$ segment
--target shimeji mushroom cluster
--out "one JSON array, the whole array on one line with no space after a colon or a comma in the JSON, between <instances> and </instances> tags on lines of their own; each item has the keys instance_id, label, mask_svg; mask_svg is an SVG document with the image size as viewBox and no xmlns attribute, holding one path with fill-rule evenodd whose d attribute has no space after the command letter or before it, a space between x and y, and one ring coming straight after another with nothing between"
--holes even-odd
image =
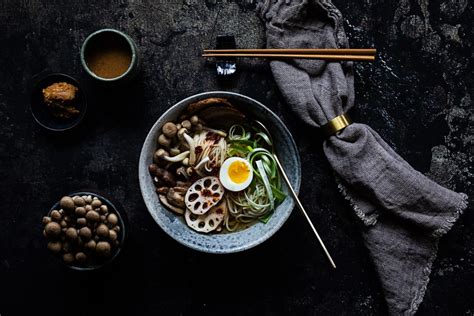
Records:
<instances>
[{"instance_id":1,"label":"shimeji mushroom cluster","mask_svg":"<svg viewBox=\"0 0 474 316\"><path fill-rule=\"evenodd\" d=\"M185 119L180 123L168 122L163 125L162 130L162 134L159 135L158 140L158 144L163 146L155 152L155 161L180 162L185 166L194 165L196 158L193 137L188 134L202 131L203 127L202 123L197 116L192 116L189 120Z\"/></svg>"},{"instance_id":2,"label":"shimeji mushroom cluster","mask_svg":"<svg viewBox=\"0 0 474 316\"><path fill-rule=\"evenodd\" d=\"M152 178L161 203L168 209L179 215L183 215L188 226L197 231L205 233L222 230L222 223L226 209L225 202L218 203L222 198L224 191L216 176L227 155L226 131L233 125L245 121L245 115L238 110L226 99L211 97L189 104L184 112L174 121L168 121L162 126L161 131L157 138L157 149L153 155L153 163L149 165L149 172Z\"/></svg>"},{"instance_id":3,"label":"shimeji mushroom cluster","mask_svg":"<svg viewBox=\"0 0 474 316\"><path fill-rule=\"evenodd\" d=\"M109 209L99 198L89 195L79 196L77 195L72 197L68 196L64 196L59 203L60 209L51 211L48 216L43 217L44 230L43 233L48 240L47 248L55 254L60 255L65 263L70 265L75 264L87 266L89 264L109 258L120 244L119 237L121 229L119 222L118 216Z\"/></svg>"},{"instance_id":4,"label":"shimeji mushroom cluster","mask_svg":"<svg viewBox=\"0 0 474 316\"><path fill-rule=\"evenodd\" d=\"M180 123L170 122L165 123L157 140L159 146L154 155L154 163L149 166L149 171L153 178L161 202L169 209L176 213L184 216L188 226L197 231L206 233L218 229L224 218L225 209L223 205L213 208L221 199L224 193L224 189L215 176L205 176L216 172L225 156L226 149L225 132L207 127L197 116L193 115L188 119L184 119ZM200 179L193 183L195 179Z\"/></svg>"},{"instance_id":5,"label":"shimeji mushroom cluster","mask_svg":"<svg viewBox=\"0 0 474 316\"><path fill-rule=\"evenodd\" d=\"M153 156L153 163L149 167L149 171L157 188L160 200L167 208L179 214L184 214L184 196L190 185L189 180L194 177L202 177L206 175L205 173L212 173L220 164L221 156L225 154L225 142L224 138L226 135L223 131L217 130L207 127L197 115L193 115L178 122L169 121L164 124L157 139L158 147ZM217 147L221 148L220 152Z\"/></svg>"}]
</instances>

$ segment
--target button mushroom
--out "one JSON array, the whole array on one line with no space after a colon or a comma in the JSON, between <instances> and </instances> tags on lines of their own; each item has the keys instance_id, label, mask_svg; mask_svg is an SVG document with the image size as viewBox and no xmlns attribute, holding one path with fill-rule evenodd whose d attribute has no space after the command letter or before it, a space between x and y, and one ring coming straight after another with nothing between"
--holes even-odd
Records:
<instances>
[{"instance_id":1,"label":"button mushroom","mask_svg":"<svg viewBox=\"0 0 474 316\"><path fill-rule=\"evenodd\" d=\"M89 240L92 236L92 232L90 228L88 227L82 227L79 231L79 235L85 240Z\"/></svg>"},{"instance_id":2,"label":"button mushroom","mask_svg":"<svg viewBox=\"0 0 474 316\"><path fill-rule=\"evenodd\" d=\"M109 230L109 237L108 235L109 240L113 241L117 240L118 236L117 232L116 232L113 230Z\"/></svg>"},{"instance_id":3,"label":"button mushroom","mask_svg":"<svg viewBox=\"0 0 474 316\"><path fill-rule=\"evenodd\" d=\"M193 125L197 125L199 122L199 118L197 117L199 116L193 115L190 119L191 124Z\"/></svg>"},{"instance_id":4,"label":"button mushroom","mask_svg":"<svg viewBox=\"0 0 474 316\"><path fill-rule=\"evenodd\" d=\"M102 214L107 214L108 212L108 207L105 205L101 205L99 209L99 212Z\"/></svg>"},{"instance_id":5,"label":"button mushroom","mask_svg":"<svg viewBox=\"0 0 474 316\"><path fill-rule=\"evenodd\" d=\"M48 237L56 237L60 235L61 233L61 227L58 223L54 222L49 222L45 227L45 231Z\"/></svg>"},{"instance_id":6,"label":"button mushroom","mask_svg":"<svg viewBox=\"0 0 474 316\"><path fill-rule=\"evenodd\" d=\"M172 122L168 122L163 125L162 130L163 133L166 137L171 138L175 136L178 130L177 125Z\"/></svg>"},{"instance_id":7,"label":"button mushroom","mask_svg":"<svg viewBox=\"0 0 474 316\"><path fill-rule=\"evenodd\" d=\"M154 154L153 158L156 163L159 163L160 159L164 158L165 157L169 156L169 153L165 150L163 148L159 148Z\"/></svg>"},{"instance_id":8,"label":"button mushroom","mask_svg":"<svg viewBox=\"0 0 474 316\"><path fill-rule=\"evenodd\" d=\"M63 218L62 217L61 213L57 210L53 210L51 213L51 218L55 221L59 221Z\"/></svg>"},{"instance_id":9,"label":"button mushroom","mask_svg":"<svg viewBox=\"0 0 474 316\"><path fill-rule=\"evenodd\" d=\"M93 200L91 203L91 207L94 209L99 208L102 204L103 203L99 200Z\"/></svg>"},{"instance_id":10,"label":"button mushroom","mask_svg":"<svg viewBox=\"0 0 474 316\"><path fill-rule=\"evenodd\" d=\"M61 198L60 203L60 207L65 210L70 211L74 210L75 204L72 198L68 196L65 196Z\"/></svg>"},{"instance_id":11,"label":"button mushroom","mask_svg":"<svg viewBox=\"0 0 474 316\"><path fill-rule=\"evenodd\" d=\"M108 223L110 223L112 225L117 225L118 223L118 217L114 214L109 214L107 218Z\"/></svg>"},{"instance_id":12,"label":"button mushroom","mask_svg":"<svg viewBox=\"0 0 474 316\"><path fill-rule=\"evenodd\" d=\"M187 129L183 127L184 128L180 128L177 134L178 139L182 140L183 138L183 136L186 132L187 134Z\"/></svg>"},{"instance_id":13,"label":"button mushroom","mask_svg":"<svg viewBox=\"0 0 474 316\"><path fill-rule=\"evenodd\" d=\"M73 254L71 253L65 253L63 256L63 261L67 264L72 264L74 262L75 258Z\"/></svg>"},{"instance_id":14,"label":"button mushroom","mask_svg":"<svg viewBox=\"0 0 474 316\"><path fill-rule=\"evenodd\" d=\"M188 120L183 120L181 123L181 125L182 127L187 129L189 131L191 129L192 125L190 121Z\"/></svg>"},{"instance_id":15,"label":"button mushroom","mask_svg":"<svg viewBox=\"0 0 474 316\"><path fill-rule=\"evenodd\" d=\"M71 227L69 227L66 231L65 233L67 238L71 240L76 240L78 236L77 230L75 228Z\"/></svg>"},{"instance_id":16,"label":"button mushroom","mask_svg":"<svg viewBox=\"0 0 474 316\"><path fill-rule=\"evenodd\" d=\"M109 229L105 224L101 224L97 227L96 232L96 233L99 237L104 238L108 236L109 234Z\"/></svg>"},{"instance_id":17,"label":"button mushroom","mask_svg":"<svg viewBox=\"0 0 474 316\"><path fill-rule=\"evenodd\" d=\"M42 219L43 224L45 224L45 225L52 221L51 217L47 216L43 217L43 221Z\"/></svg>"},{"instance_id":18,"label":"button mushroom","mask_svg":"<svg viewBox=\"0 0 474 316\"><path fill-rule=\"evenodd\" d=\"M52 241L48 243L47 248L54 253L59 253L62 249L62 243L59 241Z\"/></svg>"},{"instance_id":19,"label":"button mushroom","mask_svg":"<svg viewBox=\"0 0 474 316\"><path fill-rule=\"evenodd\" d=\"M94 211L91 211L86 214L86 219L90 222L99 222L100 220L100 216L98 212Z\"/></svg>"},{"instance_id":20,"label":"button mushroom","mask_svg":"<svg viewBox=\"0 0 474 316\"><path fill-rule=\"evenodd\" d=\"M166 136L163 134L161 134L158 138L158 143L163 146L165 147L169 147L171 143L171 139Z\"/></svg>"},{"instance_id":21,"label":"button mushroom","mask_svg":"<svg viewBox=\"0 0 474 316\"><path fill-rule=\"evenodd\" d=\"M76 252L75 258L79 263L83 263L86 262L87 258L87 255L86 254L82 252L78 252L77 254Z\"/></svg>"},{"instance_id":22,"label":"button mushroom","mask_svg":"<svg viewBox=\"0 0 474 316\"><path fill-rule=\"evenodd\" d=\"M86 204L85 200L81 197L79 196L75 196L71 199L73 199L75 205L78 206L85 206Z\"/></svg>"},{"instance_id":23,"label":"button mushroom","mask_svg":"<svg viewBox=\"0 0 474 316\"><path fill-rule=\"evenodd\" d=\"M96 241L92 240L90 240L85 244L85 248L92 251L95 250L96 246Z\"/></svg>"},{"instance_id":24,"label":"button mushroom","mask_svg":"<svg viewBox=\"0 0 474 316\"><path fill-rule=\"evenodd\" d=\"M85 226L87 224L87 220L84 218L78 218L76 221L79 226Z\"/></svg>"},{"instance_id":25,"label":"button mushroom","mask_svg":"<svg viewBox=\"0 0 474 316\"><path fill-rule=\"evenodd\" d=\"M75 210L75 214L79 217L81 217L85 216L87 212L85 208L83 207L77 207Z\"/></svg>"},{"instance_id":26,"label":"button mushroom","mask_svg":"<svg viewBox=\"0 0 474 316\"><path fill-rule=\"evenodd\" d=\"M110 256L111 252L111 246L109 242L103 241L99 241L96 246L96 252L99 256L106 257Z\"/></svg>"}]
</instances>

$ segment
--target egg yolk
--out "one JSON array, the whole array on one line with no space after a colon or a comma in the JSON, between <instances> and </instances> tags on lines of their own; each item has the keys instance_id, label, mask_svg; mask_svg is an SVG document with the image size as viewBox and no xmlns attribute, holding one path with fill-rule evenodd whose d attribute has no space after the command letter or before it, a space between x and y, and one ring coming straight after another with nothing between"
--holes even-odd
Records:
<instances>
[{"instance_id":1,"label":"egg yolk","mask_svg":"<svg viewBox=\"0 0 474 316\"><path fill-rule=\"evenodd\" d=\"M245 182L248 178L250 174L250 170L249 168L244 162L240 161L236 161L232 163L231 163L228 169L228 174L230 178L234 183L238 183L239 184Z\"/></svg>"}]
</instances>

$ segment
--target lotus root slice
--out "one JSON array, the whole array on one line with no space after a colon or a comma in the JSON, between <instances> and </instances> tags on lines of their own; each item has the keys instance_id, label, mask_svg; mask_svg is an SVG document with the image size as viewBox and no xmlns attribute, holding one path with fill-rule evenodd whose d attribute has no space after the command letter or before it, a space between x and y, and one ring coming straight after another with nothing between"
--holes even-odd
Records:
<instances>
[{"instance_id":1,"label":"lotus root slice","mask_svg":"<svg viewBox=\"0 0 474 316\"><path fill-rule=\"evenodd\" d=\"M209 176L200 179L193 183L189 188L185 196L185 202L186 206L193 214L198 215L202 215L206 213L215 205L222 199L224 193L224 189L222 185L219 181L217 177Z\"/></svg>"},{"instance_id":2,"label":"lotus root slice","mask_svg":"<svg viewBox=\"0 0 474 316\"><path fill-rule=\"evenodd\" d=\"M188 226L197 232L208 233L216 229L221 226L219 225L223 222L226 210L225 207L225 203L220 203L220 204L211 208L205 215L199 215L193 214L188 208L185 213L185 219Z\"/></svg>"}]
</instances>

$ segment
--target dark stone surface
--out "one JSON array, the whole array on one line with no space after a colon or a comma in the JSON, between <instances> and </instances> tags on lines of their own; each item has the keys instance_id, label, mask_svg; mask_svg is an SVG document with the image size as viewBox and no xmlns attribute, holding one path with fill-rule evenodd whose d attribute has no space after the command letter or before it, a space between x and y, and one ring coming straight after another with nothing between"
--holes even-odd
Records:
<instances>
[{"instance_id":1,"label":"dark stone surface","mask_svg":"<svg viewBox=\"0 0 474 316\"><path fill-rule=\"evenodd\" d=\"M265 62L249 61L239 64L241 73L232 87L219 87L212 66L198 56L203 48L211 47L217 34L234 33L239 47L264 47L263 26L252 10L252 5L218 1L103 1L99 2L3 0L0 4L0 189L1 202L0 233L0 312L1 316L22 315L31 309L36 314L89 314L102 312L141 315L147 314L312 315L377 315L386 313L385 303L373 269L358 232L358 223L347 204L339 194L321 148L323 139L318 131L303 128L283 102ZM172 104L194 93L218 89L237 91L260 100L274 110L289 127L299 145L304 176L300 195L338 265L336 272L330 269L304 220L296 211L280 231L263 245L244 253L223 256L207 255L184 248L164 234L154 222L144 206L138 186L137 167L139 152L147 131L162 112ZM474 28L472 4L467 0L381 0L349 1L335 0L346 19L346 29L353 47L376 47L380 51L378 62L356 64L357 109L353 113L357 119L374 127L409 163L442 184L473 196L473 109L472 44ZM90 188L109 193L123 204L130 222L128 243L120 257L109 268L93 273L78 273L67 269L47 252L41 233L41 218L61 195L82 188ZM469 209L455 227L442 241L420 315L474 315L474 249L474 214ZM103 27L113 27L125 31L135 39L143 62L141 77L131 86L121 91L105 91L88 82L79 62L80 44L90 32ZM50 134L36 125L28 110L29 87L34 75L45 71L61 71L75 76L86 86L90 110L83 125L72 134Z\"/></svg>"}]
</instances>

